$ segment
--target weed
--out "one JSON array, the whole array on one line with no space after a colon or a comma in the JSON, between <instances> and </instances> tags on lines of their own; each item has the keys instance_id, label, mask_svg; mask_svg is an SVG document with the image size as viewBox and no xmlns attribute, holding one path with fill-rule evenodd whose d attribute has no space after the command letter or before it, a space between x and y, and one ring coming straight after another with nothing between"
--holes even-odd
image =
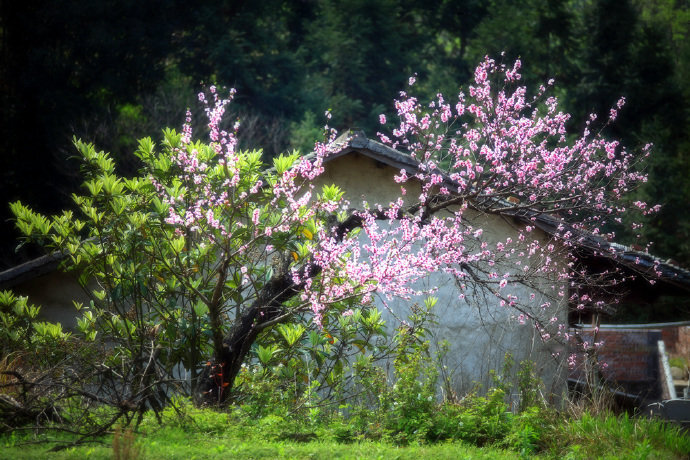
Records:
<instances>
[{"instance_id":1,"label":"weed","mask_svg":"<svg viewBox=\"0 0 690 460\"><path fill-rule=\"evenodd\" d=\"M519 410L521 412L536 406L540 407L545 405L544 398L542 394L543 384L536 371L536 364L532 361L528 360L520 361L517 377L517 383L520 397Z\"/></svg>"},{"instance_id":2,"label":"weed","mask_svg":"<svg viewBox=\"0 0 690 460\"><path fill-rule=\"evenodd\" d=\"M631 417L626 414L619 416L611 414L593 415L585 411L579 418L561 418L557 429L559 433L553 439L559 439L559 446L552 446L551 451L563 453L564 448L572 449L576 444L583 457L599 457L608 455L612 452L621 457L632 458L645 458L645 452L655 452L655 457L680 458L687 458L690 454L690 438L678 428L658 420L650 420L645 418Z\"/></svg>"},{"instance_id":3,"label":"weed","mask_svg":"<svg viewBox=\"0 0 690 460\"><path fill-rule=\"evenodd\" d=\"M134 435L130 427L123 432L119 427L114 434L112 443L113 455L113 460L137 460L142 457L142 447L136 443Z\"/></svg>"},{"instance_id":4,"label":"weed","mask_svg":"<svg viewBox=\"0 0 690 460\"><path fill-rule=\"evenodd\" d=\"M19 393L18 389L19 385L14 373L19 369L21 361L21 355L17 353L12 353L3 357L0 361L0 393L12 398L17 396Z\"/></svg>"}]
</instances>

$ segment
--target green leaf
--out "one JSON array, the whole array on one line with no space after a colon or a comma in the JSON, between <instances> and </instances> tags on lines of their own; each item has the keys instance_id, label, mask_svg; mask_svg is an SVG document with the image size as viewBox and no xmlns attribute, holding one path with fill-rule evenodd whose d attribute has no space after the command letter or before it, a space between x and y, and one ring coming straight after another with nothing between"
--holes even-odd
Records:
<instances>
[{"instance_id":1,"label":"green leaf","mask_svg":"<svg viewBox=\"0 0 690 460\"><path fill-rule=\"evenodd\" d=\"M277 157L274 157L273 162L275 170L279 174L283 174L292 167L295 162L299 157L299 153L293 152L292 154L285 156L287 155L282 154Z\"/></svg>"},{"instance_id":2,"label":"green leaf","mask_svg":"<svg viewBox=\"0 0 690 460\"><path fill-rule=\"evenodd\" d=\"M197 302L194 306L194 311L197 316L201 317L207 314L209 310L208 306L205 303L201 302Z\"/></svg>"},{"instance_id":3,"label":"green leaf","mask_svg":"<svg viewBox=\"0 0 690 460\"><path fill-rule=\"evenodd\" d=\"M171 247L178 254L183 251L186 241L183 235L179 237L174 239L170 241Z\"/></svg>"},{"instance_id":4,"label":"green leaf","mask_svg":"<svg viewBox=\"0 0 690 460\"><path fill-rule=\"evenodd\" d=\"M91 195L96 196L100 193L103 187L103 183L100 181L92 180L84 182L84 186L88 189L91 194Z\"/></svg>"},{"instance_id":5,"label":"green leaf","mask_svg":"<svg viewBox=\"0 0 690 460\"><path fill-rule=\"evenodd\" d=\"M337 185L324 185L322 189L321 199L325 201L338 201L344 196L344 191L340 189Z\"/></svg>"},{"instance_id":6,"label":"green leaf","mask_svg":"<svg viewBox=\"0 0 690 460\"><path fill-rule=\"evenodd\" d=\"M436 304L438 302L438 298L437 297L429 296L431 297L427 297L424 301L425 307L428 309L426 310L431 310Z\"/></svg>"},{"instance_id":7,"label":"green leaf","mask_svg":"<svg viewBox=\"0 0 690 460\"><path fill-rule=\"evenodd\" d=\"M5 291L0 291L0 306L6 306L8 307L13 304L16 298L16 296L9 290L3 290Z\"/></svg>"},{"instance_id":8,"label":"green leaf","mask_svg":"<svg viewBox=\"0 0 690 460\"><path fill-rule=\"evenodd\" d=\"M138 148L134 153L136 156L146 162L154 153L154 147L155 145L150 137L146 137L138 140Z\"/></svg>"},{"instance_id":9,"label":"green leaf","mask_svg":"<svg viewBox=\"0 0 690 460\"><path fill-rule=\"evenodd\" d=\"M163 131L164 141L164 145L169 148L177 148L180 146L182 135L174 130L166 127Z\"/></svg>"},{"instance_id":10,"label":"green leaf","mask_svg":"<svg viewBox=\"0 0 690 460\"><path fill-rule=\"evenodd\" d=\"M127 207L127 200L126 200L121 197L115 197L111 202L111 207L115 213L115 214L119 216L120 215L124 212Z\"/></svg>"},{"instance_id":11,"label":"green leaf","mask_svg":"<svg viewBox=\"0 0 690 460\"><path fill-rule=\"evenodd\" d=\"M279 351L278 345L269 345L265 347L260 345L259 345L257 349L257 355L260 361L265 365L267 365L275 354Z\"/></svg>"},{"instance_id":12,"label":"green leaf","mask_svg":"<svg viewBox=\"0 0 690 460\"><path fill-rule=\"evenodd\" d=\"M288 346L291 347L300 340L306 329L302 324L281 324L276 327L285 340Z\"/></svg>"},{"instance_id":13,"label":"green leaf","mask_svg":"<svg viewBox=\"0 0 690 460\"><path fill-rule=\"evenodd\" d=\"M136 192L141 188L144 183L145 182L141 179L136 177L129 179L124 177L123 181L125 186L129 191Z\"/></svg>"},{"instance_id":14,"label":"green leaf","mask_svg":"<svg viewBox=\"0 0 690 460\"><path fill-rule=\"evenodd\" d=\"M57 339L65 339L72 335L70 333L66 333L62 331L61 323L39 322L33 324L34 329L39 336L43 336L48 338Z\"/></svg>"},{"instance_id":15,"label":"green leaf","mask_svg":"<svg viewBox=\"0 0 690 460\"><path fill-rule=\"evenodd\" d=\"M158 197L154 197L151 201L153 205L155 212L159 214L160 215L166 215L167 217L168 211L168 205L167 205L161 201Z\"/></svg>"},{"instance_id":16,"label":"green leaf","mask_svg":"<svg viewBox=\"0 0 690 460\"><path fill-rule=\"evenodd\" d=\"M103 186L103 190L106 195L117 195L121 193L124 187L120 179L113 175L108 174L101 177Z\"/></svg>"}]
</instances>

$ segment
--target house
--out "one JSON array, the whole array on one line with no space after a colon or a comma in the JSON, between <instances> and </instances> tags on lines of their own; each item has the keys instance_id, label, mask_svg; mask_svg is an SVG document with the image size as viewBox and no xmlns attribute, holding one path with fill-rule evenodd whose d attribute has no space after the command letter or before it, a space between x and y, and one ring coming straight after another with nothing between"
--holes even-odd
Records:
<instances>
[{"instance_id":1,"label":"house","mask_svg":"<svg viewBox=\"0 0 690 460\"><path fill-rule=\"evenodd\" d=\"M487 297L485 291L460 297L459 284L467 282L445 273L434 273L416 287L432 291L437 300L434 310L436 324L429 329L433 349L445 341L449 347L442 364L454 390L460 394L482 384L485 389L490 385L490 371L502 369L506 353L510 354L516 363L526 360L536 363L536 372L544 383L546 392L558 396L565 391L568 371L566 361L570 351L568 343L556 340L542 341L542 332L524 322L516 311L499 305L496 298ZM352 206L356 207L364 201L384 204L395 200L400 194L400 185L392 179L402 168L413 174L419 165L413 158L358 133L349 133L349 143L343 143L343 148L326 160L324 173L317 179L316 185L337 184L345 193ZM82 302L88 299L74 278L56 270L58 260L53 256L46 256L0 273L0 289L13 288L18 294L28 295L33 303L43 305L42 314L52 321L59 321L68 327L74 324L73 299ZM612 264L643 275L651 275L655 269L663 273L656 290L672 289L686 293L690 292L690 273L659 261L651 256L609 242L600 237L584 234L577 249L594 269ZM475 226L484 230L484 240L495 244L517 235L518 229L529 224L537 227L530 235L544 245L552 240L561 222L555 218L536 214L526 210L495 215L468 210L464 216ZM565 281L535 274L532 286L516 286L512 294L526 299L535 287L542 297L534 299L532 310L526 313L549 325L551 334L556 335L558 324L569 321L567 286ZM414 300L381 298L377 301L390 325L396 325L410 313ZM567 249L555 248L551 255L557 264L565 265L568 261ZM414 183L407 183L409 195L414 196ZM515 263L506 259L498 263ZM551 304L548 309L542 307L547 303Z\"/></svg>"}]
</instances>

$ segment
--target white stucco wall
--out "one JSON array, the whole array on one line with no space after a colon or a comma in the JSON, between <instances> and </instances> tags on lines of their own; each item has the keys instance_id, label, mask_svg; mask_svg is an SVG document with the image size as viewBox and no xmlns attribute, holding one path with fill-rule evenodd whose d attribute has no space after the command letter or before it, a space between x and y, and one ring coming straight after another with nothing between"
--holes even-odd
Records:
<instances>
[{"instance_id":1,"label":"white stucco wall","mask_svg":"<svg viewBox=\"0 0 690 460\"><path fill-rule=\"evenodd\" d=\"M566 348L554 340L544 343L531 323L520 324L517 319L519 312L509 307L501 307L497 298L489 293L467 290L465 299L459 299L458 281L449 274L437 273L431 275L416 288L437 289L433 295L439 299L434 310L438 324L431 329L432 344L447 340L450 346L445 362L458 394L462 394L480 384L486 389L490 386L489 370L501 371L506 353L511 353L516 363L528 359L536 363L538 373L545 385L547 393L561 395L565 390L563 362L566 357ZM400 184L393 182L393 177L398 171L355 152L327 163L325 173L320 177L317 185L333 183L341 187L353 207L359 207L364 199L370 204L378 203L385 206L400 195ZM507 290L522 300L529 299L535 287L547 294L538 294L529 304L530 313L547 322L555 315L561 323L567 320L567 296L558 297L557 291L567 291L561 282L534 276L531 286L510 286ZM492 243L503 241L508 237L517 238L516 223L499 216L482 215L466 211L465 216L473 227L484 229L483 240ZM414 301L401 299L385 300L388 308L383 308L383 299L377 299L391 330L399 325L395 317L405 319ZM507 270L515 270L516 256L502 261L497 261L497 265ZM419 189L412 183L406 183L408 201L419 196ZM535 229L530 235L531 239L539 239L542 244L548 240L547 235ZM554 252L551 256L563 263L565 259ZM552 301L552 306L547 309L540 307L546 301ZM529 263L535 265L534 257ZM424 299L416 299L420 304Z\"/></svg>"}]
</instances>

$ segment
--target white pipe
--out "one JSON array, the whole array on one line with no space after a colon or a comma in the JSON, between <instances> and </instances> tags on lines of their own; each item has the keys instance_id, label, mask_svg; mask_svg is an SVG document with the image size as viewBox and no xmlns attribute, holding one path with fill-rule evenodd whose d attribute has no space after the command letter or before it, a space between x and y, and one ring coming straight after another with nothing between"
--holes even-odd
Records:
<instances>
[{"instance_id":1,"label":"white pipe","mask_svg":"<svg viewBox=\"0 0 690 460\"><path fill-rule=\"evenodd\" d=\"M673 327L690 326L690 321L683 321L679 322L652 323L642 324L603 324L599 325L599 330L606 329L655 329L667 327ZM575 327L585 329L590 329L592 325L586 324L575 324Z\"/></svg>"},{"instance_id":2,"label":"white pipe","mask_svg":"<svg viewBox=\"0 0 690 460\"><path fill-rule=\"evenodd\" d=\"M663 340L658 340L658 346L659 356L662 363L664 376L664 380L666 383L670 399L678 399L677 396L671 373L671 371L667 356L665 350L665 345Z\"/></svg>"}]
</instances>

